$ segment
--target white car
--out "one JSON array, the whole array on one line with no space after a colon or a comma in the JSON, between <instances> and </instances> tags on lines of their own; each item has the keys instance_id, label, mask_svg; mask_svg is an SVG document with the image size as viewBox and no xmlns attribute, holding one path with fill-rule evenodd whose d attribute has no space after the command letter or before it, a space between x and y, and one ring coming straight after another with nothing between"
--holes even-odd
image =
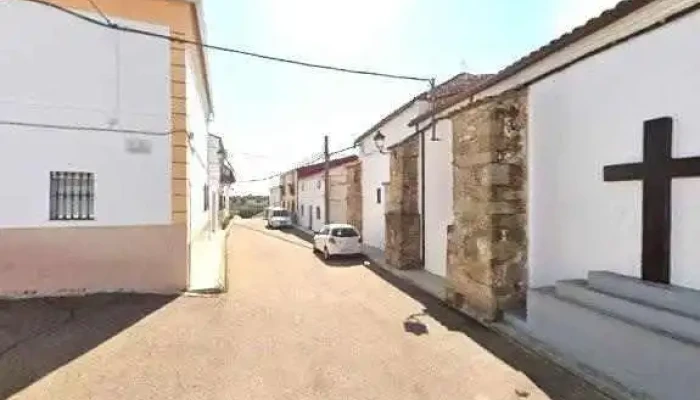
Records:
<instances>
[{"instance_id":1,"label":"white car","mask_svg":"<svg viewBox=\"0 0 700 400\"><path fill-rule=\"evenodd\" d=\"M278 229L291 227L292 225L291 216L288 210L281 208L273 208L268 211L267 222L267 227L270 228L278 228Z\"/></svg>"},{"instance_id":2,"label":"white car","mask_svg":"<svg viewBox=\"0 0 700 400\"><path fill-rule=\"evenodd\" d=\"M352 225L344 224L330 224L324 226L322 230L315 235L313 239L313 252L321 252L326 260L337 255L358 255L362 254L362 240L360 235L357 230Z\"/></svg>"}]
</instances>

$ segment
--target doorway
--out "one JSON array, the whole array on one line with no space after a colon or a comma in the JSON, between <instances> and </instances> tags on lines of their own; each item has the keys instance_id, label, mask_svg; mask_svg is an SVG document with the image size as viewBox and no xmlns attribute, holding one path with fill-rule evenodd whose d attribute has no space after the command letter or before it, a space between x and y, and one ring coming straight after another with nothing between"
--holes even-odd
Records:
<instances>
[{"instance_id":1,"label":"doorway","mask_svg":"<svg viewBox=\"0 0 700 400\"><path fill-rule=\"evenodd\" d=\"M308 227L309 229L313 230L313 206L310 205L308 209L308 216L309 220Z\"/></svg>"}]
</instances>

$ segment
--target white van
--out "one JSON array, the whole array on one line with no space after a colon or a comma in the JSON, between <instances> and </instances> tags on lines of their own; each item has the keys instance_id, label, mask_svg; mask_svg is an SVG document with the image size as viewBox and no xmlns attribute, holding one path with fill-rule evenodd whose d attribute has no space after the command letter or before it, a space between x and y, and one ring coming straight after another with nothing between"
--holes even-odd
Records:
<instances>
[{"instance_id":1,"label":"white van","mask_svg":"<svg viewBox=\"0 0 700 400\"><path fill-rule=\"evenodd\" d=\"M273 207L266 210L267 224L265 225L269 228L284 228L291 227L292 225L291 215L289 211L283 208L279 207Z\"/></svg>"}]
</instances>

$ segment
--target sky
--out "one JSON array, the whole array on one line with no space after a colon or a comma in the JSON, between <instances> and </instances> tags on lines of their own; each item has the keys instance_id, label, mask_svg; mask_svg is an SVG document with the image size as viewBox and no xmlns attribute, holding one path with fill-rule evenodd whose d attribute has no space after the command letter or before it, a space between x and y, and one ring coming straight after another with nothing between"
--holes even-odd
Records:
<instances>
[{"instance_id":1,"label":"sky","mask_svg":"<svg viewBox=\"0 0 700 400\"><path fill-rule=\"evenodd\" d=\"M460 72L493 73L616 4L617 0L360 0L347 1L326 0L204 0L207 43L310 62L397 74L436 78L443 81ZM295 164L323 150L323 135L329 135L331 150L350 146L353 140L385 115L428 87L425 83L336 73L271 62L233 54L210 51L208 55L215 116L213 131L223 136L239 181L253 180L290 169ZM271 181L240 183L234 186L234 193L267 193Z\"/></svg>"}]
</instances>

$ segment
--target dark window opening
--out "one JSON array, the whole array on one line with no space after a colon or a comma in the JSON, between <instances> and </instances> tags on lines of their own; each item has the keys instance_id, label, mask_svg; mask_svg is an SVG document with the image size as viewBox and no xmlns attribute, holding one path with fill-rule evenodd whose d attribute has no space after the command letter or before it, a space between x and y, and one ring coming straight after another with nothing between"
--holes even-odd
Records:
<instances>
[{"instance_id":1,"label":"dark window opening","mask_svg":"<svg viewBox=\"0 0 700 400\"><path fill-rule=\"evenodd\" d=\"M204 211L205 211L209 210L210 204L209 205L210 200L209 195L209 188L208 184L206 184L203 186L204 206Z\"/></svg>"},{"instance_id":2,"label":"dark window opening","mask_svg":"<svg viewBox=\"0 0 700 400\"><path fill-rule=\"evenodd\" d=\"M348 227L349 228L336 228L331 231L331 236L338 237L355 237L359 236L357 232L353 229Z\"/></svg>"},{"instance_id":3,"label":"dark window opening","mask_svg":"<svg viewBox=\"0 0 700 400\"><path fill-rule=\"evenodd\" d=\"M95 185L94 174L86 172L50 172L50 220L94 220Z\"/></svg>"},{"instance_id":4,"label":"dark window opening","mask_svg":"<svg viewBox=\"0 0 700 400\"><path fill-rule=\"evenodd\" d=\"M319 219L321 218L321 212L320 207L317 206L316 209L316 218Z\"/></svg>"},{"instance_id":5,"label":"dark window opening","mask_svg":"<svg viewBox=\"0 0 700 400\"><path fill-rule=\"evenodd\" d=\"M289 217L290 213L286 210L274 210L272 214L272 217Z\"/></svg>"},{"instance_id":6,"label":"dark window opening","mask_svg":"<svg viewBox=\"0 0 700 400\"><path fill-rule=\"evenodd\" d=\"M381 188L377 188L379 189L376 189L376 202L377 204L381 204L382 193L382 189Z\"/></svg>"}]
</instances>

